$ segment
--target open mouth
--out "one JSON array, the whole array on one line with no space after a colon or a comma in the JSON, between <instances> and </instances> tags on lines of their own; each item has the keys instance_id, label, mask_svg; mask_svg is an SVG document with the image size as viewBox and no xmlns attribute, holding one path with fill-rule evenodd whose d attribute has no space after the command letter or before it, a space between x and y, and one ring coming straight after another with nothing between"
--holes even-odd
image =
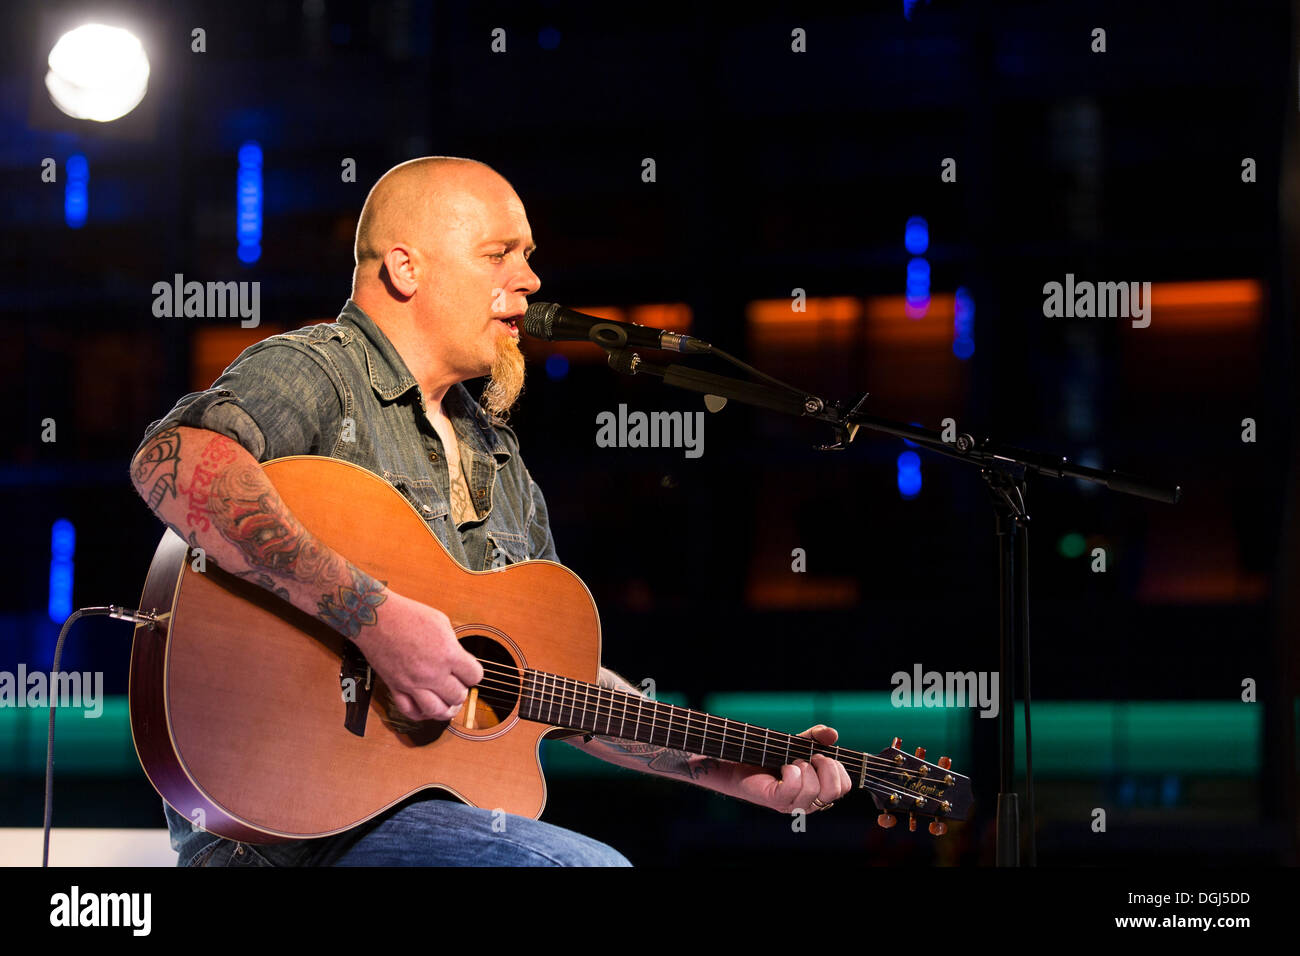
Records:
<instances>
[{"instance_id":1,"label":"open mouth","mask_svg":"<svg viewBox=\"0 0 1300 956\"><path fill-rule=\"evenodd\" d=\"M519 313L514 315L500 316L495 317L497 321L504 323L513 334L518 334L518 322L524 313Z\"/></svg>"}]
</instances>

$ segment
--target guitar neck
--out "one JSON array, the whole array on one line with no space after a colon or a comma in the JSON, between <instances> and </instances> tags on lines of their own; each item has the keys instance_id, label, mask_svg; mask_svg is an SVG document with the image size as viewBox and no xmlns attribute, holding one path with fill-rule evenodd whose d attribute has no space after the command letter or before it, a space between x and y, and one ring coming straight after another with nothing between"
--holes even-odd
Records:
<instances>
[{"instance_id":1,"label":"guitar neck","mask_svg":"<svg viewBox=\"0 0 1300 956\"><path fill-rule=\"evenodd\" d=\"M868 754L684 708L637 695L530 669L525 670L519 711L523 718L596 734L656 745L734 762L754 764L774 770L797 759L809 760L816 753L841 761L862 787L865 783Z\"/></svg>"}]
</instances>

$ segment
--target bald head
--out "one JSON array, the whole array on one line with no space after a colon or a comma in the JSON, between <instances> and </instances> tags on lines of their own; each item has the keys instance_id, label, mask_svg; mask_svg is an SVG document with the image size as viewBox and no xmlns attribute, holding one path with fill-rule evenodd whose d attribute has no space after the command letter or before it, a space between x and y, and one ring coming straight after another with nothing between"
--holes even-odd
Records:
<instances>
[{"instance_id":1,"label":"bald head","mask_svg":"<svg viewBox=\"0 0 1300 956\"><path fill-rule=\"evenodd\" d=\"M392 168L379 179L369 193L361 212L355 236L353 294L369 283L379 282L384 257L397 245L432 253L440 241L450 233L482 220L486 209L519 200L509 182L485 164L471 159L442 156L430 156L407 161Z\"/></svg>"},{"instance_id":2,"label":"bald head","mask_svg":"<svg viewBox=\"0 0 1300 956\"><path fill-rule=\"evenodd\" d=\"M365 202L357 225L352 299L391 341L431 402L440 402L450 385L490 374L494 385L484 390L482 402L498 418L513 402L522 381L523 357L518 348L518 319L542 284L528 262L536 247L524 206L509 182L485 164L472 160L442 156L416 159L392 168L375 183Z\"/></svg>"}]
</instances>

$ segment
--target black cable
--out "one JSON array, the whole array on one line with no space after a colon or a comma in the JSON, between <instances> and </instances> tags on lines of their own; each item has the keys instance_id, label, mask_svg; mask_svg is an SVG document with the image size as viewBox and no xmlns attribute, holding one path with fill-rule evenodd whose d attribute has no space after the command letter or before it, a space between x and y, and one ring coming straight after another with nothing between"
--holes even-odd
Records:
<instances>
[{"instance_id":1,"label":"black cable","mask_svg":"<svg viewBox=\"0 0 1300 956\"><path fill-rule=\"evenodd\" d=\"M786 383L753 367L715 346L710 346L710 354L714 355L769 383L802 395L810 395L807 390Z\"/></svg>"},{"instance_id":2,"label":"black cable","mask_svg":"<svg viewBox=\"0 0 1300 956\"><path fill-rule=\"evenodd\" d=\"M77 609L65 620L56 643L51 671L51 680L58 672L64 640L72 624L84 616L106 615L136 623L153 624L156 618L153 614L125 609L115 605ZM49 845L52 816L53 749L55 725L56 702L51 695L49 702L49 717L45 782L42 867L48 867Z\"/></svg>"}]
</instances>

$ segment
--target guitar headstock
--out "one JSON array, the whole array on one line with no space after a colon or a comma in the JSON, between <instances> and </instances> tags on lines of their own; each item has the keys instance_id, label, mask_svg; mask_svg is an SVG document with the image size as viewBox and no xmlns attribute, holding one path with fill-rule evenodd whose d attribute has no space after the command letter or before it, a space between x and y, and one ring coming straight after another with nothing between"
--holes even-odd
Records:
<instances>
[{"instance_id":1,"label":"guitar headstock","mask_svg":"<svg viewBox=\"0 0 1300 956\"><path fill-rule=\"evenodd\" d=\"M877 822L883 827L892 827L898 822L894 814L901 811L909 814L909 830L916 830L916 816L934 817L928 829L935 836L944 835L947 819L965 820L970 816L972 797L969 777L952 772L950 759L942 756L936 764L925 760L925 748L918 747L913 755L901 750L901 738L895 737L890 746L871 758L861 786L870 791L873 800L881 812Z\"/></svg>"}]
</instances>

